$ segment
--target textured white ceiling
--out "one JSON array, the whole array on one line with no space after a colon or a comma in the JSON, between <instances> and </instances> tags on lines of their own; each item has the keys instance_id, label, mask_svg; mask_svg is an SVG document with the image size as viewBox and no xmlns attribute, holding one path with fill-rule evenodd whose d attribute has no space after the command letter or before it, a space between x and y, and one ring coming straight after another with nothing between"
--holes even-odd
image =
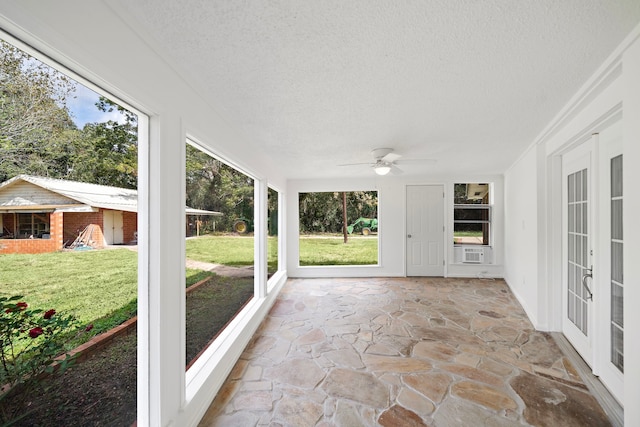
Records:
<instances>
[{"instance_id":1,"label":"textured white ceiling","mask_svg":"<svg viewBox=\"0 0 640 427\"><path fill-rule=\"evenodd\" d=\"M433 158L439 162L426 168L432 172L501 173L508 167L640 20L640 0L516 0L344 1L138 0L126 3L127 13L140 23L138 30L206 99L208 103L253 144L253 151L264 151L265 160L278 163L288 178L372 176L367 167L339 167L335 165L370 160L370 149L389 146L406 158ZM424 167L403 166L407 175L425 172Z\"/></svg>"}]
</instances>

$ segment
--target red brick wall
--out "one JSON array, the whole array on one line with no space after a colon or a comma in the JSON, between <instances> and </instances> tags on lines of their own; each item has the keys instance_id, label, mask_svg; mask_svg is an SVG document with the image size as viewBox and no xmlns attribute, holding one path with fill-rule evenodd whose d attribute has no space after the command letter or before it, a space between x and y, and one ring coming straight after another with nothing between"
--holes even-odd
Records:
<instances>
[{"instance_id":1,"label":"red brick wall","mask_svg":"<svg viewBox=\"0 0 640 427\"><path fill-rule=\"evenodd\" d=\"M136 241L137 223L137 213L133 212L123 212L123 241L126 243L131 243Z\"/></svg>"},{"instance_id":2,"label":"red brick wall","mask_svg":"<svg viewBox=\"0 0 640 427\"><path fill-rule=\"evenodd\" d=\"M56 212L50 214L50 223L51 239L0 239L0 254L7 253L41 253L59 251L66 245L72 244L79 234L89 225L94 225L91 238L94 247L104 247L103 222L103 209L98 212L68 212L64 213ZM123 212L123 238L125 243L131 243L136 240L137 222L137 212ZM9 230L14 230L13 214L3 214L3 227Z\"/></svg>"},{"instance_id":3,"label":"red brick wall","mask_svg":"<svg viewBox=\"0 0 640 427\"><path fill-rule=\"evenodd\" d=\"M55 241L51 239L0 239L0 254L20 253L25 254L32 254L54 252L60 249L55 246Z\"/></svg>"},{"instance_id":4,"label":"red brick wall","mask_svg":"<svg viewBox=\"0 0 640 427\"><path fill-rule=\"evenodd\" d=\"M54 252L62 249L62 234L63 214L58 212L49 214L50 230L50 239L0 239L0 254L17 253L25 253L32 254ZM13 227L13 215L3 215L3 221L4 227L11 230Z\"/></svg>"},{"instance_id":5,"label":"red brick wall","mask_svg":"<svg viewBox=\"0 0 640 427\"><path fill-rule=\"evenodd\" d=\"M50 214L50 240L55 241L55 251L63 249L63 212L54 212Z\"/></svg>"},{"instance_id":6,"label":"red brick wall","mask_svg":"<svg viewBox=\"0 0 640 427\"><path fill-rule=\"evenodd\" d=\"M99 212L70 212L64 213L64 242L67 244L71 244L86 227L93 225L93 230L91 235L91 239L93 243L91 246L96 247L104 247L103 224L103 215L101 211Z\"/></svg>"}]
</instances>

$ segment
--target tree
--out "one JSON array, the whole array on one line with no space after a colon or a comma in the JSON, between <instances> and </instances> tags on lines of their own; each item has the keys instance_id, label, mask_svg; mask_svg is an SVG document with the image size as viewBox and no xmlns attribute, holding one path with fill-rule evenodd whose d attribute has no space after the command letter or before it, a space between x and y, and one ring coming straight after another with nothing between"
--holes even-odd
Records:
<instances>
[{"instance_id":1,"label":"tree","mask_svg":"<svg viewBox=\"0 0 640 427\"><path fill-rule=\"evenodd\" d=\"M193 208L217 211L223 213L223 217L215 220L219 229L231 230L234 221L238 218L253 220L253 201L254 191L253 180L244 174L188 144L186 148L186 204Z\"/></svg>"},{"instance_id":2,"label":"tree","mask_svg":"<svg viewBox=\"0 0 640 427\"><path fill-rule=\"evenodd\" d=\"M101 97L95 106L102 112L119 111L125 120L86 124L82 130L78 129L71 119L66 102L75 92L77 83L66 75L44 64L12 45L0 39L0 182L21 174L27 174L80 181L127 188L137 188L137 166L138 144L137 116L107 98Z\"/></svg>"},{"instance_id":3,"label":"tree","mask_svg":"<svg viewBox=\"0 0 640 427\"><path fill-rule=\"evenodd\" d=\"M341 233L344 222L342 199L342 193L336 192L316 192L312 193L300 193L299 198L300 232L303 233ZM346 193L346 204L347 222L354 222L358 217L377 218L377 191L354 191Z\"/></svg>"},{"instance_id":4,"label":"tree","mask_svg":"<svg viewBox=\"0 0 640 427\"><path fill-rule=\"evenodd\" d=\"M75 128L65 103L75 89L75 81L34 59L19 49L1 40L0 41L0 182L21 173L27 173L45 176L57 175L61 172L55 168L59 148L64 142L57 137Z\"/></svg>"},{"instance_id":5,"label":"tree","mask_svg":"<svg viewBox=\"0 0 640 427\"><path fill-rule=\"evenodd\" d=\"M133 189L137 188L138 127L137 116L114 102L101 96L95 107L104 112L119 111L124 118L124 123L111 120L104 122L86 124L78 137L72 141L73 152L69 160L67 177L73 180Z\"/></svg>"}]
</instances>

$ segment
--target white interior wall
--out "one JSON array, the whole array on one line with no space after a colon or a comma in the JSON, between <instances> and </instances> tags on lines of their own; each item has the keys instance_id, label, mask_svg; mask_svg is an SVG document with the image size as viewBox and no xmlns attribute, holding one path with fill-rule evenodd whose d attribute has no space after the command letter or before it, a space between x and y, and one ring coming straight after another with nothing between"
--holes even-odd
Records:
<instances>
[{"instance_id":1,"label":"white interior wall","mask_svg":"<svg viewBox=\"0 0 640 427\"><path fill-rule=\"evenodd\" d=\"M505 279L527 313L534 326L538 327L538 286L537 273L538 259L537 255L538 245L537 184L537 151L533 146L512 165L505 174Z\"/></svg>"},{"instance_id":2,"label":"white interior wall","mask_svg":"<svg viewBox=\"0 0 640 427\"><path fill-rule=\"evenodd\" d=\"M445 246L446 275L450 277L503 277L503 226L504 216L503 177L499 175L470 176L462 174L458 176L428 176L426 173L424 178L403 178L394 176L374 177L369 179L349 180L290 180L287 187L288 200L287 205L288 220L287 225L287 272L290 277L396 277L405 275L406 185L443 185L445 192ZM336 266L300 267L298 262L299 258L299 225L298 194L303 192L354 191L360 190L378 190L379 248L380 265L374 266ZM492 264L463 264L454 262L453 230L453 184L458 183L492 183L493 199Z\"/></svg>"},{"instance_id":3,"label":"white interior wall","mask_svg":"<svg viewBox=\"0 0 640 427\"><path fill-rule=\"evenodd\" d=\"M640 178L640 169L634 166L640 159L640 81L640 25L629 36L547 127L535 143L505 174L506 207L505 233L506 237L505 278L538 328L560 331L562 308L560 304L562 272L560 261L562 241L561 228L561 202L560 191L562 184L560 164L561 154L590 138L593 132L599 132L616 122L622 122L624 146L624 186L625 196L632 192ZM625 197L624 216L625 254L624 267L625 289L624 301L625 345L625 368L624 409L625 425L640 425L640 407L636 404L640 399L640 360L632 355L640 353L640 336L632 325L640 325L640 311L634 308L640 303L640 287L634 285L640 281L640 272L633 266L640 251L640 223L634 219L640 203L636 197ZM537 257L537 266L529 262L531 257ZM523 193L532 192L536 197L527 198ZM537 243L537 247L526 244L529 240Z\"/></svg>"}]
</instances>

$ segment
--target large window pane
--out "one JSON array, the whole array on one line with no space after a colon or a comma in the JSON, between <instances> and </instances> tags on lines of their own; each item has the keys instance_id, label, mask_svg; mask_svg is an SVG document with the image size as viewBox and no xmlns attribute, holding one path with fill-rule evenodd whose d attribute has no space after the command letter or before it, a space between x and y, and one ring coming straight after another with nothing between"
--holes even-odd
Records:
<instances>
[{"instance_id":1,"label":"large window pane","mask_svg":"<svg viewBox=\"0 0 640 427\"><path fill-rule=\"evenodd\" d=\"M268 188L268 236L268 275L269 277L278 270L278 244L279 240L278 225L279 192L272 188Z\"/></svg>"},{"instance_id":2,"label":"large window pane","mask_svg":"<svg viewBox=\"0 0 640 427\"><path fill-rule=\"evenodd\" d=\"M187 229L186 252L187 279L186 310L186 366L190 366L254 295L254 182L252 178L219 160L191 143L186 144L186 197Z\"/></svg>"},{"instance_id":3,"label":"large window pane","mask_svg":"<svg viewBox=\"0 0 640 427\"><path fill-rule=\"evenodd\" d=\"M136 316L138 295L136 238L138 229L137 198L138 176L138 115L103 93L97 93L70 72L55 64L48 65L11 44L0 39L0 183L10 181L3 189L2 200L22 201L0 205L0 297L6 298L0 311L3 325L12 317L14 333L4 333L0 342L2 357L0 372L0 425L34 425L130 425L136 421L137 344ZM49 376L43 372L50 362L48 355L61 355L75 349L83 351L72 367ZM122 333L98 346L87 341L116 327ZM23 309L18 311L4 305L13 296ZM127 247L103 249L116 243ZM68 316L76 320L67 324ZM55 332L62 326L64 333Z\"/></svg>"},{"instance_id":4,"label":"large window pane","mask_svg":"<svg viewBox=\"0 0 640 427\"><path fill-rule=\"evenodd\" d=\"M374 265L378 263L378 234L377 201L378 196L376 191L354 191L350 192L325 192L299 193L300 233L300 241L299 262L301 266L334 265Z\"/></svg>"}]
</instances>

